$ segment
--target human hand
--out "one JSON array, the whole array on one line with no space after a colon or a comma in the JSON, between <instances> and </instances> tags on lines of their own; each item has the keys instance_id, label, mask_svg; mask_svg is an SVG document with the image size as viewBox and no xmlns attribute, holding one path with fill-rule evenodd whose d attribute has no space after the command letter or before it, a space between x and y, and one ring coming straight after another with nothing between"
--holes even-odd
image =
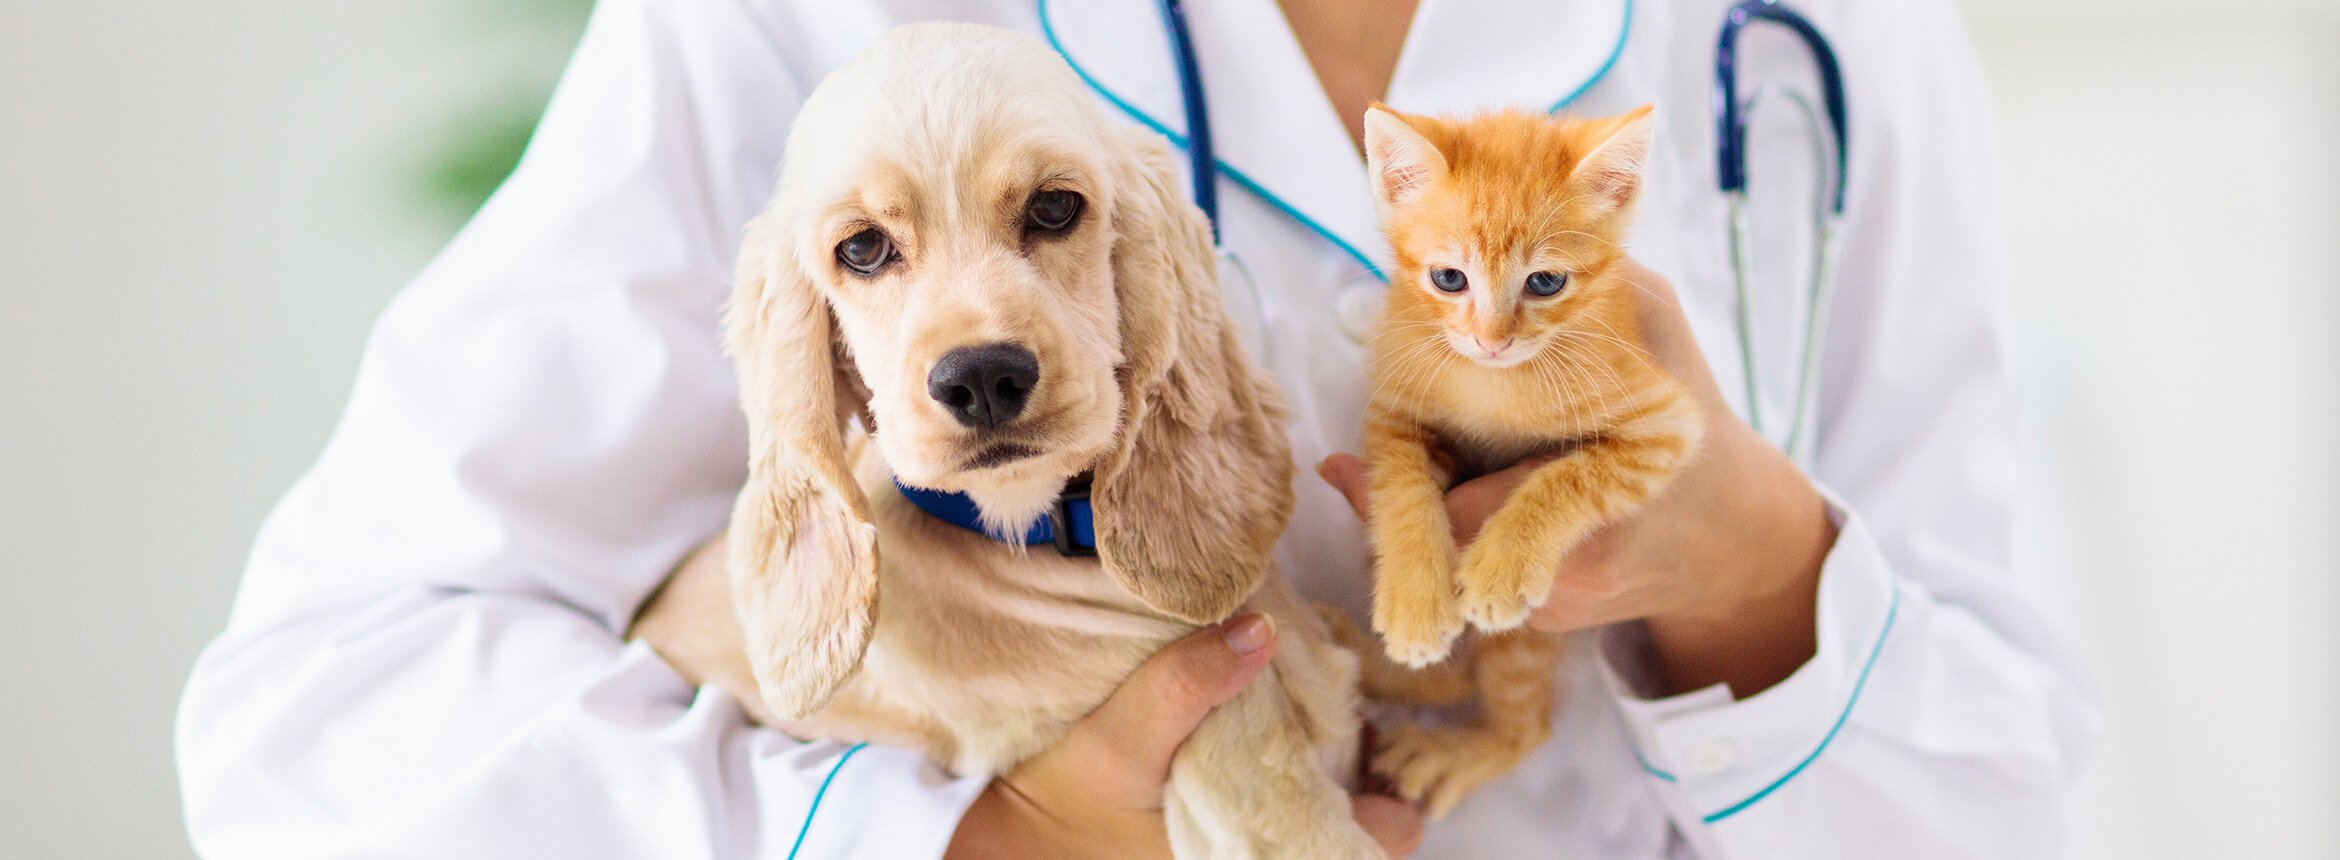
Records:
<instances>
[{"instance_id":1,"label":"human hand","mask_svg":"<svg viewBox=\"0 0 2340 860\"><path fill-rule=\"evenodd\" d=\"M660 588L643 604L629 630L627 637L644 641L694 687L711 684L725 691L756 722L768 725L776 723L761 695L748 660L744 636L736 614L727 571L726 531L721 532L686 556Z\"/></svg>"},{"instance_id":2,"label":"human hand","mask_svg":"<svg viewBox=\"0 0 2340 860\"><path fill-rule=\"evenodd\" d=\"M1160 806L1172 756L1211 709L1235 696L1270 662L1276 645L1274 625L1263 616L1245 615L1177 640L1139 666L1106 702L1074 725L1061 741L993 781L962 818L948 854L955 858L1083 856L1110 853L1118 857L1170 856ZM628 635L646 641L690 683L718 685L758 722L773 724L750 670L725 571L724 537L720 534L689 555L639 613ZM1395 858L1411 852L1420 842L1423 819L1408 803L1384 794L1353 797L1353 811L1360 825Z\"/></svg>"},{"instance_id":3,"label":"human hand","mask_svg":"<svg viewBox=\"0 0 2340 860\"><path fill-rule=\"evenodd\" d=\"M1163 791L1174 754L1212 708L1234 697L1267 665L1275 649L1275 628L1267 617L1249 613L1177 640L1144 663L1099 707L1074 725L1060 742L995 779L965 814L947 856L954 858L1110 857L1167 857L1171 855L1162 814ZM1384 795L1353 796L1352 811L1360 825L1395 858L1407 855L1418 846L1423 829L1420 814L1404 801Z\"/></svg>"},{"instance_id":4,"label":"human hand","mask_svg":"<svg viewBox=\"0 0 2340 860\"><path fill-rule=\"evenodd\" d=\"M1527 621L1535 630L1566 631L1637 619L1646 622L1657 649L1659 671L1670 693L1724 682L1742 698L1782 681L1815 652L1814 612L1820 566L1836 537L1817 490L1794 464L1730 410L1688 326L1670 282L1628 259L1626 276L1640 287L1638 319L1644 344L1657 363L1688 388L1700 405L1707 425L1702 448L1662 492L1641 509L1598 528L1564 560L1548 599ZM1485 521L1545 458L1538 458L1457 485L1446 496L1457 545L1466 545ZM1367 509L1365 464L1355 456L1336 453L1317 468L1363 517Z\"/></svg>"}]
</instances>

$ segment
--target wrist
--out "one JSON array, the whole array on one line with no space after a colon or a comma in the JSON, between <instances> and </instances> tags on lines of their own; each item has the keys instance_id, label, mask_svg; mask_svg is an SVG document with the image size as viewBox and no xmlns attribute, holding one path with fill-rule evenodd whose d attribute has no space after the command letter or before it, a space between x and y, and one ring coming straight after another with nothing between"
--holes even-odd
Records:
<instances>
[{"instance_id":1,"label":"wrist","mask_svg":"<svg viewBox=\"0 0 2340 860\"><path fill-rule=\"evenodd\" d=\"M1096 856L1100 847L1111 846L1117 858L1171 857L1168 841L1158 812L1084 806L1078 810L1053 811L1036 796L1018 788L1009 775L995 778L968 808L955 830L945 856L949 860L1082 858ZM1035 790L1044 794L1078 787L1054 784L1044 775Z\"/></svg>"},{"instance_id":2,"label":"wrist","mask_svg":"<svg viewBox=\"0 0 2340 860\"><path fill-rule=\"evenodd\" d=\"M1836 528L1818 491L1792 462L1742 424L1716 446L1720 494L1707 520L1718 531L1702 544L1715 549L1698 559L1699 574L1708 586L1673 611L1652 614L1645 620L1657 651L1659 674L1671 694L1726 682L1738 698L1753 695L1778 683L1810 659L1816 648L1816 609L1819 574L1836 539Z\"/></svg>"}]
</instances>

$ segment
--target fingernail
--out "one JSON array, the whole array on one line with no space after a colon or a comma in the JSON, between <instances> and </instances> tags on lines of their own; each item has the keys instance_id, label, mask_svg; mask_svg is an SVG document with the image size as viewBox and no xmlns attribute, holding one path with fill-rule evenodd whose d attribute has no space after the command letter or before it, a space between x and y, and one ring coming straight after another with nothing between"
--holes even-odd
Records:
<instances>
[{"instance_id":1,"label":"fingernail","mask_svg":"<svg viewBox=\"0 0 2340 860\"><path fill-rule=\"evenodd\" d=\"M1222 629L1223 638L1228 647L1239 655L1251 655L1265 648L1272 641L1274 624L1270 618L1262 614L1254 613L1228 621Z\"/></svg>"}]
</instances>

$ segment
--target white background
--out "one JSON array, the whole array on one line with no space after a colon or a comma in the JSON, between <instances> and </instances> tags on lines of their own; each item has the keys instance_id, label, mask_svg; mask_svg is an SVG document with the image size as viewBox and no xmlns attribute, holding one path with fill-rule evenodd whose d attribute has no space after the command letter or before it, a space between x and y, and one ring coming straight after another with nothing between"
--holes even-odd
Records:
<instances>
[{"instance_id":1,"label":"white background","mask_svg":"<svg viewBox=\"0 0 2340 860\"><path fill-rule=\"evenodd\" d=\"M13 5L0 18L0 566L0 855L150 858L185 855L168 738L179 686L197 648L221 626L247 543L264 511L315 455L339 411L369 322L444 239L447 225L414 214L410 164L481 82L557 60L559 53L454 0L386 4L219 0L194 5L83 0ZM2328 335L2340 316L2340 1L1968 0L1967 12L2000 109L2016 327L2036 477L2027 541L2034 574L2073 620L2103 677L2113 731L2089 781L2074 855L2107 858L2340 857L2340 635L2340 445L2340 349Z\"/></svg>"}]
</instances>

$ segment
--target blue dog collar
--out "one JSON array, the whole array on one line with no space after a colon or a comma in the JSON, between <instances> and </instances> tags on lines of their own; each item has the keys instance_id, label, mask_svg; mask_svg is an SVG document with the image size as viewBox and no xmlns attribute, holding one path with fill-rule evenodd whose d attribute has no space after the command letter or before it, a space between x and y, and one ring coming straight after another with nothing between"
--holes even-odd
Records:
<instances>
[{"instance_id":1,"label":"blue dog collar","mask_svg":"<svg viewBox=\"0 0 2340 860\"><path fill-rule=\"evenodd\" d=\"M1061 554L1068 557L1092 557L1097 555L1093 511L1090 500L1091 479L1085 475L1070 482L1042 519L1025 532L1021 539L1023 545L1052 545ZM964 493L939 491L909 486L896 480L896 486L903 496L926 513L953 525L1004 542L1014 542L1011 536L992 532L984 525L978 505Z\"/></svg>"}]
</instances>

